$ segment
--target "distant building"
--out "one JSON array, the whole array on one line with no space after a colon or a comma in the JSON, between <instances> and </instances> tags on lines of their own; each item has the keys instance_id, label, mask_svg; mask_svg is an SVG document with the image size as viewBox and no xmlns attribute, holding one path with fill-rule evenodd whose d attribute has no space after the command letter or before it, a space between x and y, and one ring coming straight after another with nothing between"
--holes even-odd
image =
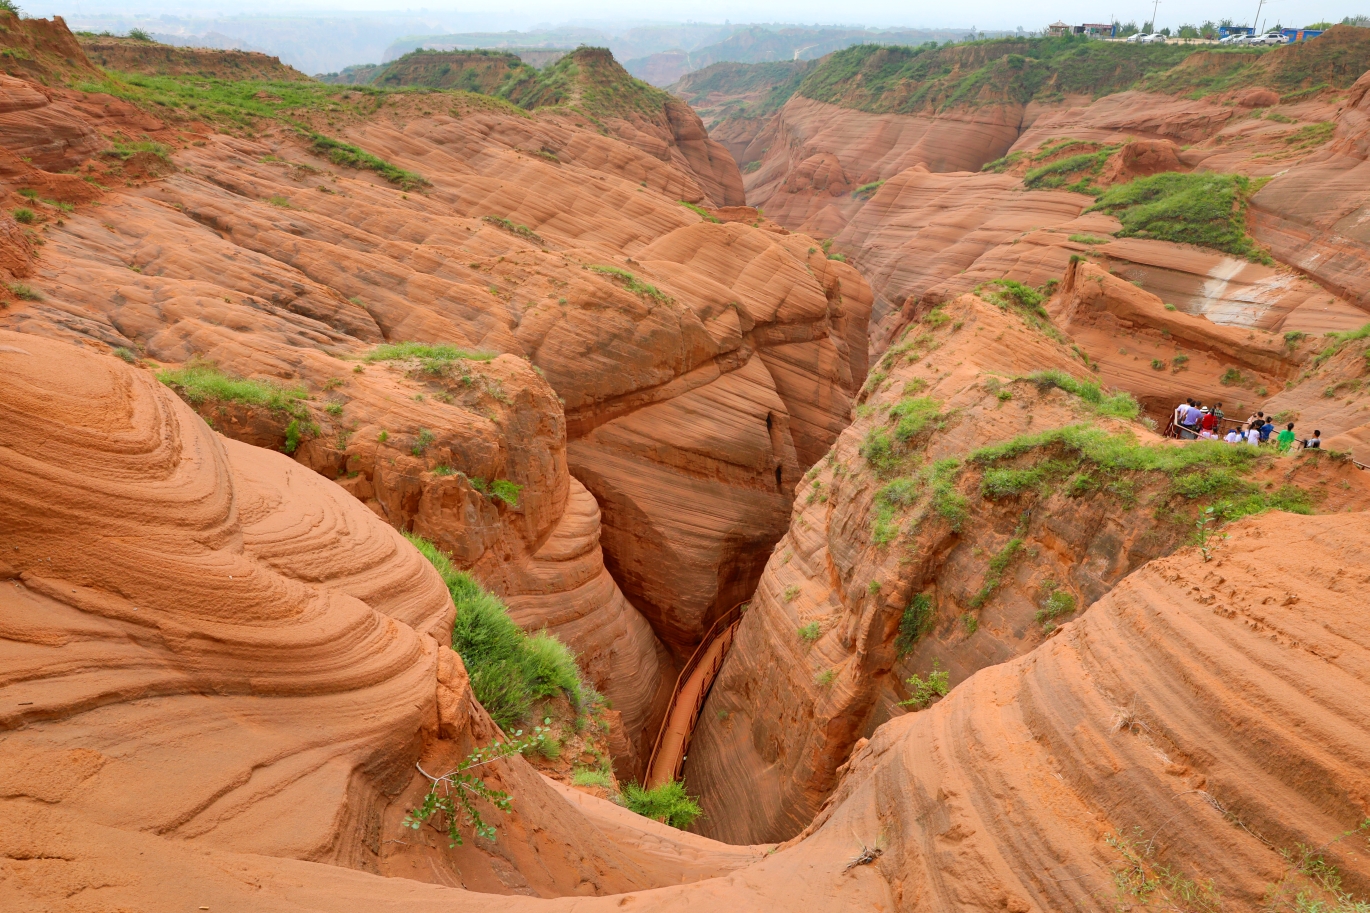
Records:
<instances>
[{"instance_id":1,"label":"distant building","mask_svg":"<svg viewBox=\"0 0 1370 913\"><path fill-rule=\"evenodd\" d=\"M1072 27L1064 22L1058 21L1046 27L1046 35L1054 37L1067 35L1072 33Z\"/></svg>"},{"instance_id":2,"label":"distant building","mask_svg":"<svg viewBox=\"0 0 1370 913\"><path fill-rule=\"evenodd\" d=\"M1072 27L1073 34L1084 35L1090 37L1112 37L1114 34L1114 24L1087 23Z\"/></svg>"}]
</instances>

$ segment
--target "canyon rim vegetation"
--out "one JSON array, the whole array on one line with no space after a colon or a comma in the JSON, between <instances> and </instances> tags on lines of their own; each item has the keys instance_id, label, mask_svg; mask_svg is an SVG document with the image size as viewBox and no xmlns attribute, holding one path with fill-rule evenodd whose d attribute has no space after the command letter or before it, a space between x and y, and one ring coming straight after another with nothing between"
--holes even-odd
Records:
<instances>
[{"instance_id":1,"label":"canyon rim vegetation","mask_svg":"<svg viewBox=\"0 0 1370 913\"><path fill-rule=\"evenodd\" d=\"M316 79L268 55L90 33L0 8L0 904L7 910L1010 910L1357 911L1370 904L1370 545L1370 28L1336 24L1312 40L1271 48L1129 44L1074 36L866 42L859 30L807 33L749 28L718 37L706 67L664 50L626 69L609 49L409 48L384 64ZM1242 424L1256 412L1318 447L1183 439L1171 433L1176 404L1192 398Z\"/></svg>"}]
</instances>

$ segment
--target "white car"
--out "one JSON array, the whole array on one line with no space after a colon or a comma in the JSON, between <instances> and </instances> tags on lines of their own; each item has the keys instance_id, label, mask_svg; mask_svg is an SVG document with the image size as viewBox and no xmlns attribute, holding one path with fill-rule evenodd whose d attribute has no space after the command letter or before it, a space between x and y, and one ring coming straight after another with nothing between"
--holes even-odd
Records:
<instances>
[{"instance_id":1,"label":"white car","mask_svg":"<svg viewBox=\"0 0 1370 913\"><path fill-rule=\"evenodd\" d=\"M1139 43L1147 36L1143 33L1138 32L1129 36L1125 39L1125 43Z\"/></svg>"},{"instance_id":2,"label":"white car","mask_svg":"<svg viewBox=\"0 0 1370 913\"><path fill-rule=\"evenodd\" d=\"M1162 44L1166 44L1166 38L1163 34L1156 33L1142 36L1139 43L1146 44L1154 44L1152 43Z\"/></svg>"},{"instance_id":3,"label":"white car","mask_svg":"<svg viewBox=\"0 0 1370 913\"><path fill-rule=\"evenodd\" d=\"M1285 38L1282 33L1272 32L1262 36L1258 36L1252 39L1250 43L1254 45L1273 46L1282 45L1287 43Z\"/></svg>"}]
</instances>

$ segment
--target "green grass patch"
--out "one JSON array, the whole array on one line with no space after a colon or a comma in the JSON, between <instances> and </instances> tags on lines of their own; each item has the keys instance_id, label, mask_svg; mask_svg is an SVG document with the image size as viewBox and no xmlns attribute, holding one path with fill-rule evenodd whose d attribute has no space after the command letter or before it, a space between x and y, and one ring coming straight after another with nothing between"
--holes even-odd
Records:
<instances>
[{"instance_id":1,"label":"green grass patch","mask_svg":"<svg viewBox=\"0 0 1370 913\"><path fill-rule=\"evenodd\" d=\"M530 240L540 245L545 243L541 236L525 225L515 223L509 219L492 215L482 216L482 221L494 225L520 237Z\"/></svg>"},{"instance_id":2,"label":"green grass patch","mask_svg":"<svg viewBox=\"0 0 1370 913\"><path fill-rule=\"evenodd\" d=\"M354 145L311 131L303 131L308 138L314 151L325 156L337 166L373 171L387 181L405 190L430 186L430 182L420 175L400 168Z\"/></svg>"},{"instance_id":3,"label":"green grass patch","mask_svg":"<svg viewBox=\"0 0 1370 913\"><path fill-rule=\"evenodd\" d=\"M1063 371L1054 369L1035 372L1026 378L1040 389L1059 388L1082 399L1095 411L1102 415L1128 420L1136 420L1140 414L1140 406L1130 394L1120 391L1106 394L1099 384L1089 381L1082 381Z\"/></svg>"},{"instance_id":4,"label":"green grass patch","mask_svg":"<svg viewBox=\"0 0 1370 913\"><path fill-rule=\"evenodd\" d=\"M1114 239L1108 238L1101 238L1096 236L1083 234L1071 234L1068 238L1071 242L1089 245L1100 245L1108 243Z\"/></svg>"},{"instance_id":5,"label":"green grass patch","mask_svg":"<svg viewBox=\"0 0 1370 913\"><path fill-rule=\"evenodd\" d=\"M820 625L816 620L798 628L798 636L807 643L813 643L818 639L821 633Z\"/></svg>"},{"instance_id":6,"label":"green grass patch","mask_svg":"<svg viewBox=\"0 0 1370 913\"><path fill-rule=\"evenodd\" d=\"M26 284L20 283L12 283L7 286L9 290L17 299L36 302L44 300L44 296L39 292Z\"/></svg>"},{"instance_id":7,"label":"green grass patch","mask_svg":"<svg viewBox=\"0 0 1370 913\"><path fill-rule=\"evenodd\" d=\"M987 572L980 588L970 599L968 603L971 608L980 608L987 602L1002 583L1004 573L1023 549L1024 541L1021 537L1014 536L990 561Z\"/></svg>"},{"instance_id":8,"label":"green grass patch","mask_svg":"<svg viewBox=\"0 0 1370 913\"><path fill-rule=\"evenodd\" d=\"M480 586L470 575L458 570L433 543L407 532L405 537L434 565L458 608L452 635L452 648L461 655L475 695L494 721L507 731L517 730L526 722L537 700L564 695L579 714L589 693L570 650L548 632L524 633L511 619L503 602Z\"/></svg>"},{"instance_id":9,"label":"green grass patch","mask_svg":"<svg viewBox=\"0 0 1370 913\"><path fill-rule=\"evenodd\" d=\"M118 158L125 161L140 153L147 153L165 162L170 162L170 149L162 143L148 140L130 141L118 136L111 140L111 148L105 151L105 155Z\"/></svg>"},{"instance_id":10,"label":"green grass patch","mask_svg":"<svg viewBox=\"0 0 1370 913\"><path fill-rule=\"evenodd\" d=\"M222 372L213 361L192 359L181 368L160 370L157 375L158 380L175 390L181 398L194 405L214 401L260 407L304 419L309 415L303 402L309 395L303 388L288 388L272 383L235 377Z\"/></svg>"},{"instance_id":11,"label":"green grass patch","mask_svg":"<svg viewBox=\"0 0 1370 913\"><path fill-rule=\"evenodd\" d=\"M708 210L698 205L682 200L678 200L679 204L695 213L708 222L717 224L721 224L721 220L712 215Z\"/></svg>"},{"instance_id":12,"label":"green grass patch","mask_svg":"<svg viewBox=\"0 0 1370 913\"><path fill-rule=\"evenodd\" d=\"M574 785L581 787L596 787L608 789L612 788L613 782L612 774L609 770L583 767L575 767L572 773L572 781Z\"/></svg>"},{"instance_id":13,"label":"green grass patch","mask_svg":"<svg viewBox=\"0 0 1370 913\"><path fill-rule=\"evenodd\" d=\"M1117 237L1135 237L1190 244L1213 249L1267 264L1272 262L1268 254L1257 246L1245 229L1247 202L1254 189L1251 181L1243 175L1212 173L1188 173L1168 172L1117 185L1104 192L1090 211L1101 211L1115 216L1123 225Z\"/></svg>"},{"instance_id":14,"label":"green grass patch","mask_svg":"<svg viewBox=\"0 0 1370 913\"><path fill-rule=\"evenodd\" d=\"M864 199L868 199L873 196L886 181L882 179L864 184L857 187L852 193L853 196Z\"/></svg>"},{"instance_id":15,"label":"green grass patch","mask_svg":"<svg viewBox=\"0 0 1370 913\"><path fill-rule=\"evenodd\" d=\"M1014 280L1000 279L978 285L973 291L984 300L1004 310L1015 312L1030 326L1054 341L1064 345L1068 343L1067 337L1053 325L1044 305L1055 285L1054 279L1040 288L1034 288Z\"/></svg>"},{"instance_id":16,"label":"green grass patch","mask_svg":"<svg viewBox=\"0 0 1370 913\"><path fill-rule=\"evenodd\" d=\"M663 303L670 303L675 300L653 285L640 280L631 272L614 266L598 265L592 265L587 268L593 272L599 273L610 277L618 281L630 292L647 297Z\"/></svg>"},{"instance_id":17,"label":"green grass patch","mask_svg":"<svg viewBox=\"0 0 1370 913\"><path fill-rule=\"evenodd\" d=\"M1101 147L1094 151L1062 158L1030 170L1024 176L1024 185L1030 189L1053 189L1060 188L1096 196L1099 191L1092 183L1092 179L1100 174L1109 157L1121 147L1114 145Z\"/></svg>"},{"instance_id":18,"label":"green grass patch","mask_svg":"<svg viewBox=\"0 0 1370 913\"><path fill-rule=\"evenodd\" d=\"M638 814L667 824L678 829L687 828L702 815L702 810L696 801L688 795L683 782L673 781L650 790L636 784L629 784L622 792L621 799L625 807Z\"/></svg>"},{"instance_id":19,"label":"green grass patch","mask_svg":"<svg viewBox=\"0 0 1370 913\"><path fill-rule=\"evenodd\" d=\"M413 342L380 344L363 358L368 362L417 360L421 370L431 374L443 374L455 363L463 361L490 361L497 357L495 353L475 352L446 344L432 344Z\"/></svg>"}]
</instances>

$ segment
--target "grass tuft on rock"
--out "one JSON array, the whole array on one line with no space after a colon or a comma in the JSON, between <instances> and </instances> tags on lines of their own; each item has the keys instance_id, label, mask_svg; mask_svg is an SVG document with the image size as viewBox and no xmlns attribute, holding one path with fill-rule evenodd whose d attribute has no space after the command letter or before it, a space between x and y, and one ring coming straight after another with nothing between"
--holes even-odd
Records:
<instances>
[{"instance_id":1,"label":"grass tuft on rock","mask_svg":"<svg viewBox=\"0 0 1370 913\"><path fill-rule=\"evenodd\" d=\"M408 532L404 535L437 570L458 608L452 635L452 647L462 658L476 696L495 722L508 732L519 728L528 718L536 701L564 694L579 713L588 692L571 650L546 631L528 635L513 622L501 600L481 587L470 575L456 569L448 558L433 543Z\"/></svg>"},{"instance_id":2,"label":"grass tuft on rock","mask_svg":"<svg viewBox=\"0 0 1370 913\"><path fill-rule=\"evenodd\" d=\"M188 403L195 405L211 400L263 407L299 418L307 417L307 411L303 403L309 394L302 388L287 388L272 383L235 377L222 372L214 362L193 357L183 368L163 370L157 373L158 380L172 388Z\"/></svg>"}]
</instances>

